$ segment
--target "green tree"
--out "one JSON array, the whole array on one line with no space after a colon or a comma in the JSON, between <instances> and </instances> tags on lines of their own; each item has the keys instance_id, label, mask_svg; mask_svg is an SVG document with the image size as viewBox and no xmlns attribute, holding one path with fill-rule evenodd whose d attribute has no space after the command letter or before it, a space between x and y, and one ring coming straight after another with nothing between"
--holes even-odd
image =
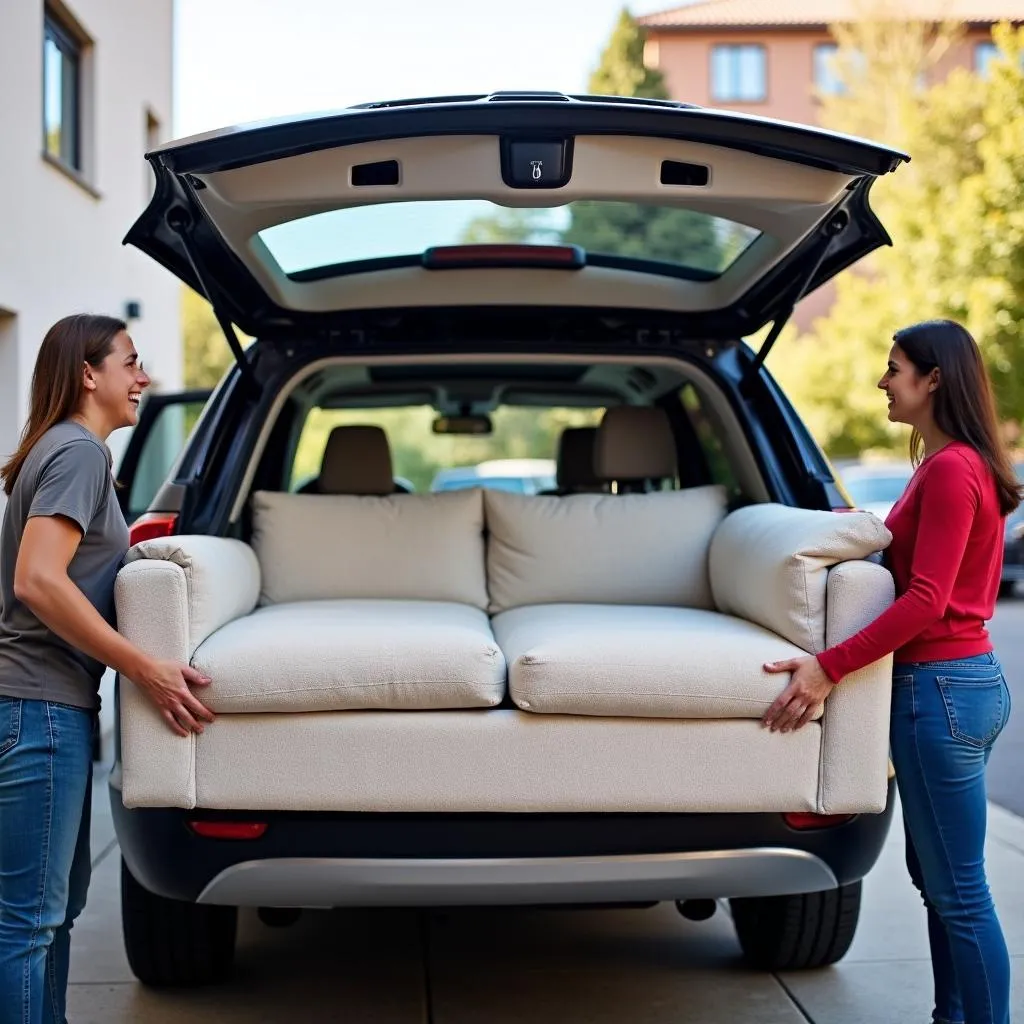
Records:
<instances>
[{"instance_id":1,"label":"green tree","mask_svg":"<svg viewBox=\"0 0 1024 1024\"><path fill-rule=\"evenodd\" d=\"M645 65L644 60L645 37L643 31L628 9L624 6L607 45L602 53L598 67L591 74L588 87L591 94L662 99L668 99L669 95L661 72Z\"/></svg>"},{"instance_id":2,"label":"green tree","mask_svg":"<svg viewBox=\"0 0 1024 1024\"><path fill-rule=\"evenodd\" d=\"M866 449L891 449L904 444L907 430L887 424L876 388L895 329L925 318L948 317L964 323L977 340L994 381L1008 436L1013 437L1024 414L1024 384L1019 368L1024 362L1024 91L1024 31L999 25L993 34L1003 56L991 65L988 79L960 68L928 88L920 88L918 75L943 47L935 42L940 29L917 29L920 46L909 45L915 36L903 25L891 22L888 30L900 41L908 61L904 67L893 56L899 49L877 23L849 29L848 45L856 44L871 71L861 78L876 83L863 89L854 78L845 95L831 99L825 114L829 126L844 130L875 121L875 138L888 130L887 141L908 151L913 161L876 185L871 201L895 243L878 251L855 272L840 277L830 315L816 323L810 336L778 345L770 359L771 367L832 455L852 455ZM875 109L883 70L892 83L888 113ZM873 66L874 51L881 51L880 63Z\"/></svg>"},{"instance_id":3,"label":"green tree","mask_svg":"<svg viewBox=\"0 0 1024 1024\"><path fill-rule=\"evenodd\" d=\"M184 385L189 388L211 388L215 386L232 363L233 356L218 322L209 303L189 287L182 285L180 310L184 355ZM239 337L244 347L252 340L239 332Z\"/></svg>"}]
</instances>

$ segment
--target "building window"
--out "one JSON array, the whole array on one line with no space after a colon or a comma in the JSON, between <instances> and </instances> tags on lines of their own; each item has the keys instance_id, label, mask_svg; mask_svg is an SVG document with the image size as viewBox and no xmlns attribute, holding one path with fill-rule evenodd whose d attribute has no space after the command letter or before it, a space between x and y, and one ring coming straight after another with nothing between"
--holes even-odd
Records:
<instances>
[{"instance_id":1,"label":"building window","mask_svg":"<svg viewBox=\"0 0 1024 1024\"><path fill-rule=\"evenodd\" d=\"M992 42L982 42L975 45L975 70L982 78L987 78L989 73L989 67L992 61L998 57L998 47Z\"/></svg>"},{"instance_id":2,"label":"building window","mask_svg":"<svg viewBox=\"0 0 1024 1024\"><path fill-rule=\"evenodd\" d=\"M832 42L815 45L813 52L813 73L816 90L822 95L841 95L846 91L846 87L837 71L837 64L838 46Z\"/></svg>"},{"instance_id":3,"label":"building window","mask_svg":"<svg viewBox=\"0 0 1024 1024\"><path fill-rule=\"evenodd\" d=\"M712 97L714 101L729 102L759 102L765 100L767 93L765 48L758 44L718 45L713 47L711 57Z\"/></svg>"},{"instance_id":4,"label":"building window","mask_svg":"<svg viewBox=\"0 0 1024 1024\"><path fill-rule=\"evenodd\" d=\"M81 80L82 48L80 43L61 21L47 8L44 25L44 147L46 153L76 171L82 171L81 138L81 113L82 109Z\"/></svg>"}]
</instances>

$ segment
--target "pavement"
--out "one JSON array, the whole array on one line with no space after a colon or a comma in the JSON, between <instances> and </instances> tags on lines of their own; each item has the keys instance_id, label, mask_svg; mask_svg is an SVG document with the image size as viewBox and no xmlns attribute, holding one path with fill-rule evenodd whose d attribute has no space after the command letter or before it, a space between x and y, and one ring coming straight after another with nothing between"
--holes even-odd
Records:
<instances>
[{"instance_id":1,"label":"pavement","mask_svg":"<svg viewBox=\"0 0 1024 1024\"><path fill-rule=\"evenodd\" d=\"M724 902L708 922L684 920L669 903L646 910L541 910L492 909L427 912L396 910L308 912L290 929L268 929L251 910L241 913L236 974L230 983L198 991L153 991L141 986L132 976L123 952L119 911L119 857L106 796L105 770L98 769L93 833L94 873L88 906L73 933L69 1024L365 1024L823 1024L925 1024L931 1017L931 979L924 910L903 868L903 840L897 817L881 859L865 882L863 911L854 945L839 965L813 971L773 974L745 968ZM1013 961L1014 980L1013 1019L1024 1019L1024 819L991 804L986 866Z\"/></svg>"}]
</instances>

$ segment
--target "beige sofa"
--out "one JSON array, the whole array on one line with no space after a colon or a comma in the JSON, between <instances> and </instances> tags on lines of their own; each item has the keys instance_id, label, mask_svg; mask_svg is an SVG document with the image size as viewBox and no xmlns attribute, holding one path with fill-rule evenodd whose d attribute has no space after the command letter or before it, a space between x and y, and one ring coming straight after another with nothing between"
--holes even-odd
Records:
<instances>
[{"instance_id":1,"label":"beige sofa","mask_svg":"<svg viewBox=\"0 0 1024 1024\"><path fill-rule=\"evenodd\" d=\"M805 728L786 735L763 729L759 720L787 679L763 672L763 662L821 649L855 632L893 601L892 577L870 557L892 539L879 520L866 513L833 514L759 503L727 514L725 492L716 486L673 491L528 497L482 490L388 496L254 493L250 542L190 535L147 541L132 548L115 586L119 629L154 655L191 662L214 679L202 698L219 716L200 737L176 737L129 680L120 687L122 797L127 807L433 812L746 811L878 812L886 801L890 660L881 661L846 679Z\"/></svg>"}]
</instances>

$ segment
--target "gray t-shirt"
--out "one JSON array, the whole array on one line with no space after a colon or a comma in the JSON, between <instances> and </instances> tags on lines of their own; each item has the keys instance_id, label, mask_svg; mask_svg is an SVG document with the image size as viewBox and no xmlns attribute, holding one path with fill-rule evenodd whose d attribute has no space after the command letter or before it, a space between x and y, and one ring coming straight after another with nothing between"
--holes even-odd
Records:
<instances>
[{"instance_id":1,"label":"gray t-shirt","mask_svg":"<svg viewBox=\"0 0 1024 1024\"><path fill-rule=\"evenodd\" d=\"M99 708L98 686L106 666L70 646L41 622L27 606L17 600L14 593L15 564L26 525L31 516L64 516L78 524L83 536L68 568L68 575L109 624L114 625L114 581L128 547L128 528L115 496L110 449L85 427L69 420L55 425L36 443L23 464L9 498L0 532L0 695L52 701L89 709Z\"/></svg>"}]
</instances>

